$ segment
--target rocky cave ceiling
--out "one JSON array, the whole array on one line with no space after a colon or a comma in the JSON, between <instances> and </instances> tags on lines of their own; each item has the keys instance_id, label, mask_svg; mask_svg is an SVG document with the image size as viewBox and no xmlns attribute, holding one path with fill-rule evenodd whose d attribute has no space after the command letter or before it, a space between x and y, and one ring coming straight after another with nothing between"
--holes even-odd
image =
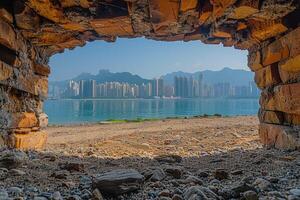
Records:
<instances>
[{"instance_id":1,"label":"rocky cave ceiling","mask_svg":"<svg viewBox=\"0 0 300 200\"><path fill-rule=\"evenodd\" d=\"M14 0L0 0L0 13L21 32L23 36L35 46L44 50L49 55L62 51L66 48L73 48L77 46L83 46L87 41L102 40L113 42L118 37L132 38L144 36L153 40L174 41L181 40L185 41L198 40L208 44L222 44L226 46L233 46L239 49L249 49L269 39L273 39L288 31L298 26L300 15L299 14L299 0L193 0Z\"/></svg>"}]
</instances>

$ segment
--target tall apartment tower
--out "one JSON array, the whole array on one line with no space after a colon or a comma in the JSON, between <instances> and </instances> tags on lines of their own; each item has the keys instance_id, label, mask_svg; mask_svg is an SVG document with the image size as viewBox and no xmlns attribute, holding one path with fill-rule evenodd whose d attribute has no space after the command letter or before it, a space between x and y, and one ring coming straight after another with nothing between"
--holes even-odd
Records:
<instances>
[{"instance_id":1,"label":"tall apartment tower","mask_svg":"<svg viewBox=\"0 0 300 200\"><path fill-rule=\"evenodd\" d=\"M203 89L203 75L204 74L200 73L198 79L198 83L199 93L199 97L203 97L204 94Z\"/></svg>"}]
</instances>

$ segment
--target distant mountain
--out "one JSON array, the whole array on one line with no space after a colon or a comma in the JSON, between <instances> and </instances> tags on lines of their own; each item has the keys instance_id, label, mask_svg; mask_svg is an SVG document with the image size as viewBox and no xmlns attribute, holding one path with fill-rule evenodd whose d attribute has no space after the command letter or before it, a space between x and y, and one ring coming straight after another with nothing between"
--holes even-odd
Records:
<instances>
[{"instance_id":1,"label":"distant mountain","mask_svg":"<svg viewBox=\"0 0 300 200\"><path fill-rule=\"evenodd\" d=\"M128 72L119 72L115 73L111 72L108 70L99 70L99 73L95 75L88 73L83 73L72 79L73 80L77 81L84 80L96 80L97 83L114 82L127 82L127 83L140 85L143 83L148 83L149 81L148 79L144 79L137 75L134 75ZM59 81L49 82L50 86L56 86L62 88L67 87L69 80L65 80L67 81Z\"/></svg>"},{"instance_id":2,"label":"distant mountain","mask_svg":"<svg viewBox=\"0 0 300 200\"><path fill-rule=\"evenodd\" d=\"M203 82L209 84L223 83L227 82L234 86L248 85L248 83L254 80L254 76L253 72L239 69L233 69L226 67L219 71L216 71L206 70L193 73L189 73L180 71L167 74L161 77L164 79L165 84L172 85L174 84L174 80L175 76L187 77L191 77L191 76L197 80L201 72L203 75Z\"/></svg>"},{"instance_id":3,"label":"distant mountain","mask_svg":"<svg viewBox=\"0 0 300 200\"><path fill-rule=\"evenodd\" d=\"M148 83L149 81L149 80L141 78L140 76L131 74L132 73L126 72L121 72L113 73L108 70L100 70L98 74L97 75L93 75L88 73L83 73L71 80L79 81L80 80L88 80L93 79L91 80L96 80L97 83L114 82L119 82L121 83L126 82L132 84L137 84L139 85L143 83Z\"/></svg>"}]
</instances>

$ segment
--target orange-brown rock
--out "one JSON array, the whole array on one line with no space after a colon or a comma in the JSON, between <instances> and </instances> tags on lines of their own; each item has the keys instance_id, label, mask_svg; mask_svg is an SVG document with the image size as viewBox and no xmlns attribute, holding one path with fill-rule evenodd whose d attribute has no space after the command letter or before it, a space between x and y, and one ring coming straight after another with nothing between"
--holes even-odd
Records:
<instances>
[{"instance_id":1,"label":"orange-brown rock","mask_svg":"<svg viewBox=\"0 0 300 200\"><path fill-rule=\"evenodd\" d=\"M49 0L38 1L36 0L28 0L28 5L36 11L40 16L45 17L45 18L57 23L59 22L63 23L63 22L67 21L63 13L62 7L61 9L58 5L59 4L54 4L53 1Z\"/></svg>"},{"instance_id":2,"label":"orange-brown rock","mask_svg":"<svg viewBox=\"0 0 300 200\"><path fill-rule=\"evenodd\" d=\"M95 31L101 35L116 36L131 36L133 35L133 31L130 19L128 16L120 16L122 17L118 17L110 19L96 19L91 21L91 24Z\"/></svg>"},{"instance_id":3,"label":"orange-brown rock","mask_svg":"<svg viewBox=\"0 0 300 200\"><path fill-rule=\"evenodd\" d=\"M36 132L32 132L24 134L18 133L10 134L5 142L8 146L25 150L32 149L43 149L45 146L47 139L47 133L42 131L34 131Z\"/></svg>"},{"instance_id":4,"label":"orange-brown rock","mask_svg":"<svg viewBox=\"0 0 300 200\"><path fill-rule=\"evenodd\" d=\"M40 64L36 63L33 64L33 69L36 74L44 76L48 76L50 73L50 67L47 65Z\"/></svg>"},{"instance_id":5,"label":"orange-brown rock","mask_svg":"<svg viewBox=\"0 0 300 200\"><path fill-rule=\"evenodd\" d=\"M274 21L265 21L263 22L259 21L250 22L252 23L251 33L252 37L260 41L263 41L269 38L271 38L288 30L289 29L282 24L282 23Z\"/></svg>"},{"instance_id":6,"label":"orange-brown rock","mask_svg":"<svg viewBox=\"0 0 300 200\"><path fill-rule=\"evenodd\" d=\"M243 19L249 17L255 13L259 12L259 1L257 0L240 0L242 1L238 1L233 11L229 16L230 18L235 19Z\"/></svg>"},{"instance_id":7,"label":"orange-brown rock","mask_svg":"<svg viewBox=\"0 0 300 200\"><path fill-rule=\"evenodd\" d=\"M13 72L13 71L12 67L3 62L0 61L0 81L6 80L12 76Z\"/></svg>"},{"instance_id":8,"label":"orange-brown rock","mask_svg":"<svg viewBox=\"0 0 300 200\"><path fill-rule=\"evenodd\" d=\"M1 18L7 22L12 24L13 22L13 18L11 14L4 8L0 8L0 18Z\"/></svg>"},{"instance_id":9,"label":"orange-brown rock","mask_svg":"<svg viewBox=\"0 0 300 200\"><path fill-rule=\"evenodd\" d=\"M279 76L278 66L275 64L273 64L265 67L259 70L255 71L255 78L254 78L256 83L259 88L263 89L267 87L276 85L280 83L281 83L280 74Z\"/></svg>"},{"instance_id":10,"label":"orange-brown rock","mask_svg":"<svg viewBox=\"0 0 300 200\"><path fill-rule=\"evenodd\" d=\"M300 55L296 56L295 57L286 59L279 62L279 69L280 77L283 83L294 82L299 82L300 80Z\"/></svg>"},{"instance_id":11,"label":"orange-brown rock","mask_svg":"<svg viewBox=\"0 0 300 200\"><path fill-rule=\"evenodd\" d=\"M271 124L261 123L259 126L259 131L260 139L262 143L269 147L273 147L277 148L293 150L298 149L300 148L300 140L299 133L300 133L297 127L284 126Z\"/></svg>"},{"instance_id":12,"label":"orange-brown rock","mask_svg":"<svg viewBox=\"0 0 300 200\"><path fill-rule=\"evenodd\" d=\"M275 41L263 49L262 52L263 57L262 60L262 64L266 66L267 65L286 59L290 57L292 58L300 54L299 41L300 43L300 28L297 28L284 36Z\"/></svg>"},{"instance_id":13,"label":"orange-brown rock","mask_svg":"<svg viewBox=\"0 0 300 200\"><path fill-rule=\"evenodd\" d=\"M6 22L0 19L0 44L7 46L7 47L15 50L16 49L16 45L15 38L16 36L14 31L12 27Z\"/></svg>"},{"instance_id":14,"label":"orange-brown rock","mask_svg":"<svg viewBox=\"0 0 300 200\"><path fill-rule=\"evenodd\" d=\"M300 83L295 83L293 84L280 85L275 87L274 86L273 92L268 92L266 91L262 93L260 100L260 104L263 110L274 110L292 114L300 114L300 102L299 104L300 97L300 93L299 86L300 88Z\"/></svg>"},{"instance_id":15,"label":"orange-brown rock","mask_svg":"<svg viewBox=\"0 0 300 200\"><path fill-rule=\"evenodd\" d=\"M278 111L264 110L260 109L259 114L259 116L260 122L265 123L274 124L291 126L296 125L300 125L300 115L296 114L291 114Z\"/></svg>"},{"instance_id":16,"label":"orange-brown rock","mask_svg":"<svg viewBox=\"0 0 300 200\"><path fill-rule=\"evenodd\" d=\"M36 116L35 113L23 112L21 113L11 113L10 122L10 127L13 128L29 128L34 127L38 125L38 121Z\"/></svg>"},{"instance_id":17,"label":"orange-brown rock","mask_svg":"<svg viewBox=\"0 0 300 200\"><path fill-rule=\"evenodd\" d=\"M264 110L260 109L259 112L259 116L260 122L264 123L277 124L283 124L284 120L284 114L282 112L274 111Z\"/></svg>"},{"instance_id":18,"label":"orange-brown rock","mask_svg":"<svg viewBox=\"0 0 300 200\"><path fill-rule=\"evenodd\" d=\"M248 66L252 71L256 71L262 69L263 67L261 63L262 62L261 55L260 51L256 51L252 52L249 52L248 57Z\"/></svg>"},{"instance_id":19,"label":"orange-brown rock","mask_svg":"<svg viewBox=\"0 0 300 200\"><path fill-rule=\"evenodd\" d=\"M195 9L196 8L198 4L198 0L181 0L180 3L180 10L181 12L185 12L189 10Z\"/></svg>"}]
</instances>

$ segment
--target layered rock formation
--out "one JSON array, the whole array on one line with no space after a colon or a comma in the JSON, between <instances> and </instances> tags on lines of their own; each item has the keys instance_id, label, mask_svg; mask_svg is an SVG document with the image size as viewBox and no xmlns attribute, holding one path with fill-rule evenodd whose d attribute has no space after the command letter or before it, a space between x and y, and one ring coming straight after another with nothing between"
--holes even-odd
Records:
<instances>
[{"instance_id":1,"label":"layered rock formation","mask_svg":"<svg viewBox=\"0 0 300 200\"><path fill-rule=\"evenodd\" d=\"M0 131L1 135L0 144L6 144L12 147L25 148L40 148L44 145L47 135L41 130L47 123L47 117L42 110L43 100L47 98L48 83L47 79L50 69L48 65L49 57L66 49L84 45L87 41L102 40L113 42L119 37L131 38L144 36L153 40L172 41L181 40L185 41L198 40L208 44L221 44L249 50L249 66L255 73L255 81L262 90L261 107L259 114L261 120L260 131L262 142L271 146L293 149L300 147L298 126L300 122L300 77L300 60L299 25L300 19L299 0L157 0L1 0L0 5Z\"/></svg>"}]
</instances>

